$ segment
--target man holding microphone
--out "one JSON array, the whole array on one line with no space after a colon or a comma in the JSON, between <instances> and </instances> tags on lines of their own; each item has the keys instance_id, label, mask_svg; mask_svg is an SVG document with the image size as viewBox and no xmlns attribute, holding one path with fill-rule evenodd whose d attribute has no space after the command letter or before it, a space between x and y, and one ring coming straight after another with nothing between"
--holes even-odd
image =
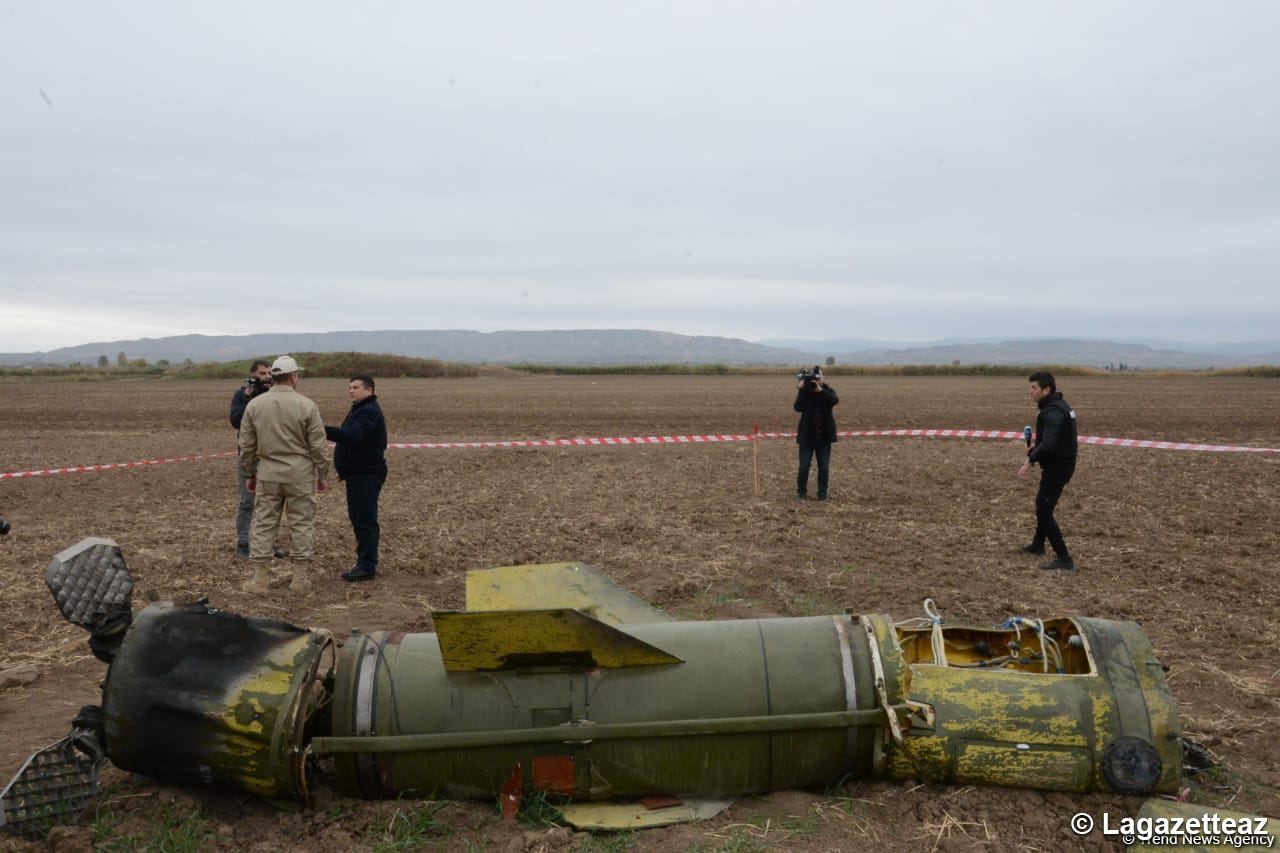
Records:
<instances>
[{"instance_id":1,"label":"man holding microphone","mask_svg":"<svg viewBox=\"0 0 1280 853\"><path fill-rule=\"evenodd\" d=\"M1025 477L1031 465L1039 464L1042 472L1035 503L1036 528L1031 542L1020 547L1024 553L1044 555L1046 539L1054 552L1056 558L1044 563L1039 568L1046 570L1074 571L1076 567L1053 513L1064 489L1074 474L1078 445L1076 413L1057 390L1054 377L1049 372L1038 372L1030 375L1030 396L1037 404L1039 411L1034 432L1028 439L1027 459L1018 470L1018 477Z\"/></svg>"}]
</instances>

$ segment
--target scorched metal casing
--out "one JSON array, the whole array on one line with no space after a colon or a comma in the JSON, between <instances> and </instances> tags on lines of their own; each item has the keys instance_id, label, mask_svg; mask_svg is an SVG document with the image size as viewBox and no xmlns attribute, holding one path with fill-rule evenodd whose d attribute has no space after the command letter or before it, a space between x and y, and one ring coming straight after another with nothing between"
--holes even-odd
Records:
<instances>
[{"instance_id":1,"label":"scorched metal casing","mask_svg":"<svg viewBox=\"0 0 1280 853\"><path fill-rule=\"evenodd\" d=\"M299 797L307 795L303 750L305 724L320 694L317 672L332 643L329 632L305 630L276 620L248 618L222 612L201 603L182 605L158 602L138 613L108 673L102 696L108 757L120 768L167 781L232 787L265 797Z\"/></svg>"}]
</instances>

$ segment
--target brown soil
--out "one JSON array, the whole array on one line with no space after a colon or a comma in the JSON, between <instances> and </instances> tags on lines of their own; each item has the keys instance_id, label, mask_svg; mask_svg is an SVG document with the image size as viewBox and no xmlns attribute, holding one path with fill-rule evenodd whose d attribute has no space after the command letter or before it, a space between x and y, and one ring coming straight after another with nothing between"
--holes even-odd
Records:
<instances>
[{"instance_id":1,"label":"brown soil","mask_svg":"<svg viewBox=\"0 0 1280 853\"><path fill-rule=\"evenodd\" d=\"M1276 539L1280 457L1086 447L1058 514L1081 569L1076 575L1047 574L1013 549L1030 536L1035 478L1016 479L1021 443L954 439L845 439L834 450L831 502L794 501L794 444L772 439L760 447L765 495L754 497L749 445L389 451L391 473L382 500L384 538L382 579L353 589L335 578L352 560L353 542L339 488L322 499L314 591L255 600L238 589L248 570L233 555L234 472L229 458L138 469L0 481L0 511L14 526L0 544L0 669L34 662L42 674L32 685L0 690L0 779L7 779L32 750L63 735L76 708L95 701L103 666L89 655L83 632L62 622L39 576L52 555L89 534L118 540L140 588L168 599L207 595L220 607L348 632L353 628L431 630L430 610L462 607L467 568L580 559L681 619L821 614L846 608L912 618L930 596L953 622L996 623L1008 615L1075 614L1140 621L1167 665L1185 729L1221 756L1224 766L1191 785L1195 801L1280 816L1280 744L1269 732L1280 705ZM831 792L786 792L741 800L717 820L620 838L498 822L491 804L447 804L428 834L443 849L588 849L1043 850L1098 848L1101 836L1078 839L1067 826L1075 811L1135 815L1141 800L992 789L861 784ZM385 380L378 387L394 441L723 433L794 428L791 383L776 377L490 377L464 380ZM235 446L225 415L234 386L224 382L147 382L0 386L3 471L225 451ZM323 794L314 811L287 813L248 798L159 787L113 770L98 825L116 839L137 838L198 808L219 849L372 849L416 807L407 803L366 803ZM1280 381L1259 379L1107 377L1063 382L1085 434L1277 446ZM938 427L1018 430L1034 416L1023 382L1006 378L838 378L840 428ZM345 412L344 382L316 379L301 385L333 423ZM93 836L86 830L62 839L70 845Z\"/></svg>"}]
</instances>

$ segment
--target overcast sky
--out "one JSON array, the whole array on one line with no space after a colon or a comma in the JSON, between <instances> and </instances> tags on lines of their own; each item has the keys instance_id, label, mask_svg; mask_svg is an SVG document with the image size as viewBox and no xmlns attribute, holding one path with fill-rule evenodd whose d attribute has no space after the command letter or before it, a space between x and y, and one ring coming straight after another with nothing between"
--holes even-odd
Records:
<instances>
[{"instance_id":1,"label":"overcast sky","mask_svg":"<svg viewBox=\"0 0 1280 853\"><path fill-rule=\"evenodd\" d=\"M749 338L1097 337L1235 341L1276 337L1280 306L1280 2L763 2L226 2L13 2L0 5L0 352L147 336L353 329L645 328Z\"/></svg>"}]
</instances>

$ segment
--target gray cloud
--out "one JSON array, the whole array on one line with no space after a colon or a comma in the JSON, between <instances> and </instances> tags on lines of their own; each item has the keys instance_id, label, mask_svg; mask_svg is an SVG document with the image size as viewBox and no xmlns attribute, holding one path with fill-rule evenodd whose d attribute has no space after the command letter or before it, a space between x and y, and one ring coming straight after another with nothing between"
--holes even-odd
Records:
<instances>
[{"instance_id":1,"label":"gray cloud","mask_svg":"<svg viewBox=\"0 0 1280 853\"><path fill-rule=\"evenodd\" d=\"M918 4L878 8L849 3L223 4L200 9L140 1L103 5L30 4L5 10L0 44L0 350L42 349L117 336L361 328L514 328L643 327L747 337L1152 336L1221 341L1273 336L1280 300L1273 278L1280 261L1280 103L1269 90L1280 64L1270 43L1280 12L1273 3ZM289 310L245 311L263 293L292 295Z\"/></svg>"}]
</instances>

